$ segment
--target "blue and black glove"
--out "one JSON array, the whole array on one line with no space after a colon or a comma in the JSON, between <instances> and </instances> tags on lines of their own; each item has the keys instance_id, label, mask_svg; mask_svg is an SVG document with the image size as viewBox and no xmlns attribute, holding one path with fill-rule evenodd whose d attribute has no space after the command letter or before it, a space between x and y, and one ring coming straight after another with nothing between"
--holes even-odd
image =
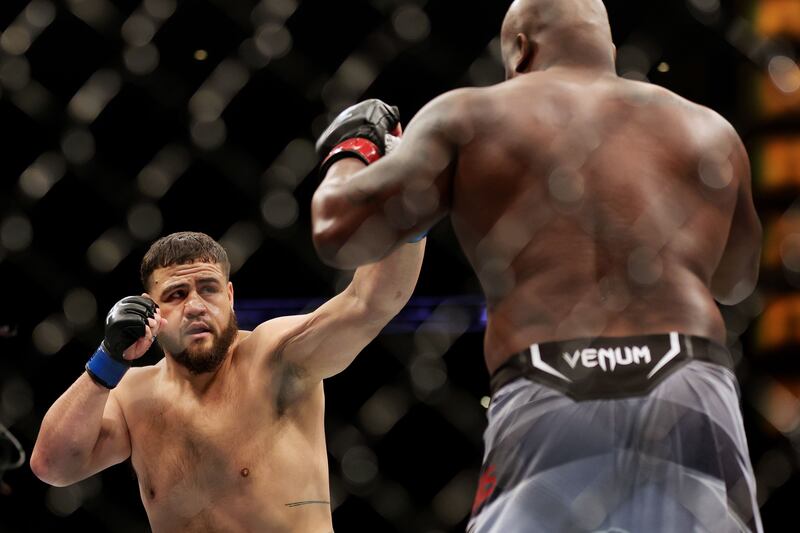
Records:
<instances>
[{"instance_id":1,"label":"blue and black glove","mask_svg":"<svg viewBox=\"0 0 800 533\"><path fill-rule=\"evenodd\" d=\"M116 303L111 309L106 317L105 332L105 337L96 351L86 365L86 371L95 382L109 389L113 389L119 382L130 367L130 363L123 358L123 352L139 339L145 335L148 318L155 318L155 312L158 306L149 298L142 296L128 296Z\"/></svg>"}]
</instances>

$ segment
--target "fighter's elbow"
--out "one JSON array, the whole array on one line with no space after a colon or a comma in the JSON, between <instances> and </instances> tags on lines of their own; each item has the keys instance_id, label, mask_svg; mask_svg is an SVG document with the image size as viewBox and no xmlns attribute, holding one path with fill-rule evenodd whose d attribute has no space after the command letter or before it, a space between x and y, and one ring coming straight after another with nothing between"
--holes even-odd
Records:
<instances>
[{"instance_id":1,"label":"fighter's elbow","mask_svg":"<svg viewBox=\"0 0 800 533\"><path fill-rule=\"evenodd\" d=\"M745 260L734 260L723 258L712 278L710 286L713 297L721 304L731 306L742 302L752 294L756 288L759 275L761 256L761 248L759 244L751 245Z\"/></svg>"},{"instance_id":2,"label":"fighter's elbow","mask_svg":"<svg viewBox=\"0 0 800 533\"><path fill-rule=\"evenodd\" d=\"M342 261L340 256L338 253L339 246L334 242L324 236L317 236L316 233L313 237L313 241L317 254L321 261L331 267L339 269L351 269L356 267L348 265Z\"/></svg>"},{"instance_id":3,"label":"fighter's elbow","mask_svg":"<svg viewBox=\"0 0 800 533\"><path fill-rule=\"evenodd\" d=\"M31 454L29 464L31 470L36 477L43 482L52 486L61 487L71 484L57 475L57 469L53 467L53 460L49 457L47 453L42 452L39 447L35 447Z\"/></svg>"},{"instance_id":4,"label":"fighter's elbow","mask_svg":"<svg viewBox=\"0 0 800 533\"><path fill-rule=\"evenodd\" d=\"M345 257L341 252L344 245L344 240L334 227L321 228L315 223L312 230L312 240L318 256L323 262L332 267L340 269L352 269L357 267L357 264L349 264Z\"/></svg>"},{"instance_id":5,"label":"fighter's elbow","mask_svg":"<svg viewBox=\"0 0 800 533\"><path fill-rule=\"evenodd\" d=\"M314 212L312 207L312 240L317 253L322 261L332 267L345 270L355 269L365 264L379 260L381 256L379 247L383 244L375 239L368 241L364 239L368 232L359 231L354 217L328 217L322 212Z\"/></svg>"},{"instance_id":6,"label":"fighter's elbow","mask_svg":"<svg viewBox=\"0 0 800 533\"><path fill-rule=\"evenodd\" d=\"M727 287L712 287L712 292L716 301L722 305L731 306L739 304L752 294L755 289L756 285L755 279L746 279Z\"/></svg>"},{"instance_id":7,"label":"fighter's elbow","mask_svg":"<svg viewBox=\"0 0 800 533\"><path fill-rule=\"evenodd\" d=\"M81 481L87 477L84 472L88 460L86 454L68 446L64 446L54 442L45 442L37 441L29 458L29 466L33 474L43 482L56 487L65 487Z\"/></svg>"},{"instance_id":8,"label":"fighter's elbow","mask_svg":"<svg viewBox=\"0 0 800 533\"><path fill-rule=\"evenodd\" d=\"M29 464L31 470L36 477L45 482L46 482L49 477L48 472L48 467L46 459L40 451L38 447L35 447L31 454Z\"/></svg>"},{"instance_id":9,"label":"fighter's elbow","mask_svg":"<svg viewBox=\"0 0 800 533\"><path fill-rule=\"evenodd\" d=\"M344 268L339 261L339 251L342 247L344 240L341 223L335 215L331 199L319 191L313 197L311 206L312 216L312 240L317 253L321 260L331 266L338 268Z\"/></svg>"}]
</instances>

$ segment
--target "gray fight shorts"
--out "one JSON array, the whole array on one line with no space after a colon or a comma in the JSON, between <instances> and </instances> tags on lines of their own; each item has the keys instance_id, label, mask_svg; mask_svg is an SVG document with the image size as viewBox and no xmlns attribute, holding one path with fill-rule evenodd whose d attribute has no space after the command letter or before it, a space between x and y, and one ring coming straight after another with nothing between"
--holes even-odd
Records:
<instances>
[{"instance_id":1,"label":"gray fight shorts","mask_svg":"<svg viewBox=\"0 0 800 533\"><path fill-rule=\"evenodd\" d=\"M673 333L640 337L584 339L535 345L510 359L492 377L493 396L488 411L484 461L468 531L472 533L556 533L565 532L650 533L667 532L674 533L763 531L755 495L755 485L739 405L739 393L728 350L706 339Z\"/></svg>"}]
</instances>

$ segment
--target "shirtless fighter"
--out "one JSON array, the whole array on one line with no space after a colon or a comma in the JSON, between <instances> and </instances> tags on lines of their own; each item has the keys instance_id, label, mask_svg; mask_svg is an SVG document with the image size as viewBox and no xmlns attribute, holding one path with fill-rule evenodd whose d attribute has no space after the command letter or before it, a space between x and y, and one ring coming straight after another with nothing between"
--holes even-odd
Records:
<instances>
[{"instance_id":1,"label":"shirtless fighter","mask_svg":"<svg viewBox=\"0 0 800 533\"><path fill-rule=\"evenodd\" d=\"M33 472L45 482L58 486L72 484L130 457L138 478L141 497L154 532L330 532L332 528L324 425L323 379L340 373L406 303L417 281L425 243L404 245L383 261L358 269L348 288L309 314L271 319L250 332L237 330L227 252L206 234L184 232L169 235L154 243L143 259L140 271L146 294L124 298L112 308L106 320L105 338L83 373L46 413L30 462ZM157 337L166 357L153 366L128 368L131 361L143 355Z\"/></svg>"},{"instance_id":2,"label":"shirtless fighter","mask_svg":"<svg viewBox=\"0 0 800 533\"><path fill-rule=\"evenodd\" d=\"M326 175L312 202L314 241L320 256L331 265L349 268L380 259L411 235L423 232L448 213L460 244L481 283L489 306L484 357L492 378L484 463L469 528L479 533L616 531L643 532L724 532L761 530L755 489L723 319L715 302L734 305L752 292L757 278L761 230L751 197L748 156L735 130L720 116L657 86L618 78L607 13L600 0L516 0L508 11L500 34L507 81L492 87L454 90L432 101L410 122L402 143L391 156L364 167L381 148L381 135L398 121L396 110L376 100L363 102L341 114L317 142Z\"/></svg>"}]
</instances>

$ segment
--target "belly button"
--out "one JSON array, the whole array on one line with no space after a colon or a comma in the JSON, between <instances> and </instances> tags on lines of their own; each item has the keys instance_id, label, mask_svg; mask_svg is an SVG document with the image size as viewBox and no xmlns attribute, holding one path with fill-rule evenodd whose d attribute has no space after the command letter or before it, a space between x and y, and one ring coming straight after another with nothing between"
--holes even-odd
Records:
<instances>
[{"instance_id":1,"label":"belly button","mask_svg":"<svg viewBox=\"0 0 800 533\"><path fill-rule=\"evenodd\" d=\"M240 475L243 477L248 477L250 472L248 468L242 468L240 472Z\"/></svg>"}]
</instances>

